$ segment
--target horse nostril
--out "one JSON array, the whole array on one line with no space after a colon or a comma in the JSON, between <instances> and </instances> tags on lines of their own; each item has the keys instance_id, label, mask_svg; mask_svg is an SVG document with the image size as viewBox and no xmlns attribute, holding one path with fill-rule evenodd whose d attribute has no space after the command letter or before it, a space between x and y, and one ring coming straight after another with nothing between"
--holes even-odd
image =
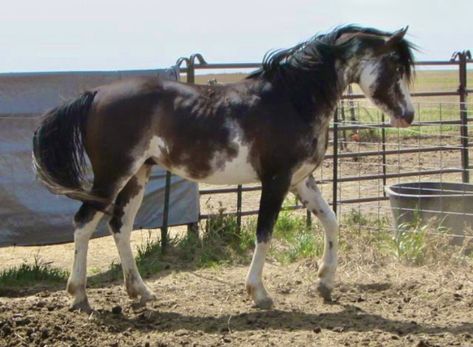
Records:
<instances>
[{"instance_id":1,"label":"horse nostril","mask_svg":"<svg viewBox=\"0 0 473 347\"><path fill-rule=\"evenodd\" d=\"M414 116L415 112L412 110L408 110L403 113L402 118L410 124L411 124L414 118Z\"/></svg>"}]
</instances>

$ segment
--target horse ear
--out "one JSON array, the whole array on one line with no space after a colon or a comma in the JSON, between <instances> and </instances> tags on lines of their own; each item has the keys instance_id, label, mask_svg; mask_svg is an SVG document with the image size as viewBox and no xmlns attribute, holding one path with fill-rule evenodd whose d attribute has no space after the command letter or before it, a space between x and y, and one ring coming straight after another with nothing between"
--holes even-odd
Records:
<instances>
[{"instance_id":1,"label":"horse ear","mask_svg":"<svg viewBox=\"0 0 473 347\"><path fill-rule=\"evenodd\" d=\"M393 46L400 42L404 37L409 27L410 26L406 26L406 27L399 30L394 33L390 36L386 42L386 46Z\"/></svg>"}]
</instances>

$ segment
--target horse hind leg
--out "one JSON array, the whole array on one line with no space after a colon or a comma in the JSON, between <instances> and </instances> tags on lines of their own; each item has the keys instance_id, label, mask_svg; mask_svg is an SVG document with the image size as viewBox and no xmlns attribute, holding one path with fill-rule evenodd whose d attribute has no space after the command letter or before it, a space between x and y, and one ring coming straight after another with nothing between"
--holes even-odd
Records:
<instances>
[{"instance_id":1,"label":"horse hind leg","mask_svg":"<svg viewBox=\"0 0 473 347\"><path fill-rule=\"evenodd\" d=\"M142 279L139 273L133 254L130 243L130 238L136 214L142 202L145 186L149 178L151 167L150 165L145 164L139 170L128 182L118 195L115 202L113 217L112 217L108 225L113 236L120 256L126 289L130 298L135 298L140 297L140 303L144 304L149 301L154 300L155 296Z\"/></svg>"},{"instance_id":2,"label":"horse hind leg","mask_svg":"<svg viewBox=\"0 0 473 347\"><path fill-rule=\"evenodd\" d=\"M74 218L75 229L74 234L74 248L75 246L74 258L72 270L67 283L67 292L74 297L73 298L71 309L76 310L80 310L88 313L92 311L86 293L86 278L87 260L88 244L90 237L96 228L99 222L103 216L103 212L97 211L96 208L87 203L83 203Z\"/></svg>"},{"instance_id":3,"label":"horse hind leg","mask_svg":"<svg viewBox=\"0 0 473 347\"><path fill-rule=\"evenodd\" d=\"M104 215L104 211L109 211L113 201L115 200L118 194L133 175L124 170L116 170L113 175L108 174L97 174L94 178L94 184L92 190L95 194L103 198L104 202L96 203L84 202L74 217L74 222L75 226L74 237L75 249L73 267L67 285L67 292L73 296L71 309L92 312L86 293L87 269L87 260L88 244L90 237L97 227L98 224Z\"/></svg>"}]
</instances>

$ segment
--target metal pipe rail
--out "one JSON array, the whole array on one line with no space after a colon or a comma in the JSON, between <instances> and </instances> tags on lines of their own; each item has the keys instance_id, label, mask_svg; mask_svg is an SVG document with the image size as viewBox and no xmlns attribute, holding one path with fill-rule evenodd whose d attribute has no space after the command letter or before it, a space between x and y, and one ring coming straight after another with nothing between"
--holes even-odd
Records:
<instances>
[{"instance_id":1,"label":"metal pipe rail","mask_svg":"<svg viewBox=\"0 0 473 347\"><path fill-rule=\"evenodd\" d=\"M318 183L333 183L333 201L328 203L336 209L339 204L363 203L388 200L383 191L383 196L338 200L338 184L340 183L382 179L385 185L387 179L416 176L449 173L462 173L464 182L469 180L469 157L468 148L473 147L468 141L468 130L469 122L473 121L473 117L468 117L466 102L466 97L469 92L473 92L473 89L468 89L466 83L467 65L473 63L471 56L467 50L462 52L455 52L450 60L442 61L420 61L415 63L416 66L457 66L459 71L459 86L457 90L443 91L421 91L410 94L414 97L428 97L451 96L459 97L460 105L459 109L461 116L459 120L447 120L416 122L411 126L418 127L423 127L443 125L459 125L459 147L443 146L430 146L419 148L407 148L391 150L386 149L386 129L392 127L388 124L334 124L329 128L334 134L335 144L332 140L335 152L324 157L333 161L333 171L335 179L322 180ZM462 155L461 162L461 167L393 173L386 173L386 156L391 155L436 152L443 151L461 151ZM370 129L378 129L382 130L382 151L367 151L355 153L340 153L338 146L338 135L339 131ZM261 63L207 63L201 54L195 54L188 58L180 58L177 63L180 73L187 73L187 83L195 83L195 70L250 69L256 69L261 67ZM361 176L337 177L338 171L339 159L358 157L382 156L383 173ZM262 186L240 186L232 188L200 189L200 195L206 195L235 193L239 194L237 198L237 212L227 212L222 215L236 215L241 223L241 217L258 214L258 210L242 211L242 193L247 192L259 191ZM366 98L360 94L344 95L342 100L353 100ZM199 218L204 219L211 218L211 214L202 214ZM302 209L302 206L296 205L285 209ZM186 67L180 67L185 63Z\"/></svg>"}]
</instances>

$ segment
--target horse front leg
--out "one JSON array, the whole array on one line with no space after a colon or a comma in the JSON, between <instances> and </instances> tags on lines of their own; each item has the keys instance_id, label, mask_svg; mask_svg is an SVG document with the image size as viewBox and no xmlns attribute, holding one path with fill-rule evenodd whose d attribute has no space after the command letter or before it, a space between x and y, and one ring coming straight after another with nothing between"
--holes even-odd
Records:
<instances>
[{"instance_id":1,"label":"horse front leg","mask_svg":"<svg viewBox=\"0 0 473 347\"><path fill-rule=\"evenodd\" d=\"M269 249L273 228L284 199L288 191L290 180L288 175L282 175L280 176L273 176L268 179L262 181L262 191L256 231L256 246L246 281L247 292L252 298L256 306L263 309L268 309L272 307L273 301L264 287L262 277L264 264L266 255Z\"/></svg>"},{"instance_id":2,"label":"horse front leg","mask_svg":"<svg viewBox=\"0 0 473 347\"><path fill-rule=\"evenodd\" d=\"M323 198L319 190L313 177L309 176L295 187L294 191L305 206L315 215L319 218L324 228L324 248L322 261L319 268L318 273L317 289L319 293L325 300L330 301L332 292L334 285L334 279L337 266L338 234L338 225L336 215Z\"/></svg>"}]
</instances>

